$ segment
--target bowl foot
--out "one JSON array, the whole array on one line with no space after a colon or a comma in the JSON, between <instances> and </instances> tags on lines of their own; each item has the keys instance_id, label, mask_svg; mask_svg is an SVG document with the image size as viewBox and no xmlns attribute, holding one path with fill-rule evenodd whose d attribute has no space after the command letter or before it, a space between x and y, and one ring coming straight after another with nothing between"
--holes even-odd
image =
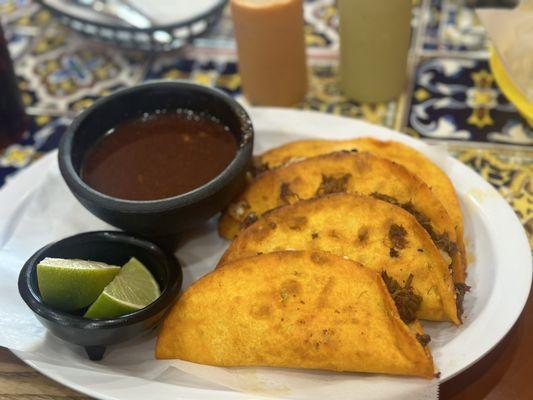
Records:
<instances>
[{"instance_id":1,"label":"bowl foot","mask_svg":"<svg viewBox=\"0 0 533 400\"><path fill-rule=\"evenodd\" d=\"M101 361L106 350L106 346L85 346L85 350L88 356L91 361Z\"/></svg>"}]
</instances>

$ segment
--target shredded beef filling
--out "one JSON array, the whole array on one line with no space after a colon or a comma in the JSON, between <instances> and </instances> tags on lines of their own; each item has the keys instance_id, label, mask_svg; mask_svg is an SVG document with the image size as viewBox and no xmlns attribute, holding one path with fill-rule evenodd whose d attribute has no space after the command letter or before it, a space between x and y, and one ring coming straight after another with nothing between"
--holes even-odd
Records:
<instances>
[{"instance_id":1,"label":"shredded beef filling","mask_svg":"<svg viewBox=\"0 0 533 400\"><path fill-rule=\"evenodd\" d=\"M426 347L429 343L431 341L431 337L427 334L422 334L416 333L416 338L420 343L422 346Z\"/></svg>"},{"instance_id":2,"label":"shredded beef filling","mask_svg":"<svg viewBox=\"0 0 533 400\"><path fill-rule=\"evenodd\" d=\"M396 224L391 224L389 231L388 236L392 243L395 249L405 249L407 242L406 238L407 232L403 226Z\"/></svg>"},{"instance_id":3,"label":"shredded beef filling","mask_svg":"<svg viewBox=\"0 0 533 400\"><path fill-rule=\"evenodd\" d=\"M414 293L411 283L414 275L410 275L403 287L393 278L387 275L386 271L382 271L381 275L383 280L395 303L401 318L406 324L413 322L416 318L416 314L420 307L422 300L421 296Z\"/></svg>"},{"instance_id":4,"label":"shredded beef filling","mask_svg":"<svg viewBox=\"0 0 533 400\"><path fill-rule=\"evenodd\" d=\"M280 198L283 202L287 204L291 204L300 200L300 198L298 194L294 193L291 189L289 184L285 182L281 184L280 189Z\"/></svg>"},{"instance_id":5,"label":"shredded beef filling","mask_svg":"<svg viewBox=\"0 0 533 400\"><path fill-rule=\"evenodd\" d=\"M416 209L412 203L408 202L401 205L402 209L403 208L415 217L419 223L429 234L436 246L447 253L452 257L457 250L457 246L455 242L450 241L449 236L447 232L441 233L443 234L438 234L434 231L429 218L424 214Z\"/></svg>"},{"instance_id":6,"label":"shredded beef filling","mask_svg":"<svg viewBox=\"0 0 533 400\"><path fill-rule=\"evenodd\" d=\"M417 221L429 234L436 246L447 253L452 257L457 251L457 244L451 241L447 232L439 234L434 231L429 218L423 213L417 210L410 201L402 204L398 202L398 200L390 196L375 192L370 196L394 205L399 206L414 216Z\"/></svg>"},{"instance_id":7,"label":"shredded beef filling","mask_svg":"<svg viewBox=\"0 0 533 400\"><path fill-rule=\"evenodd\" d=\"M414 216L415 218L419 223L421 225L427 230L432 230L430 219L423 213L417 210L413 204L413 203L409 201L409 202L401 204L401 207L408 212Z\"/></svg>"},{"instance_id":8,"label":"shredded beef filling","mask_svg":"<svg viewBox=\"0 0 533 400\"><path fill-rule=\"evenodd\" d=\"M321 196L334 193L345 192L349 178L351 177L351 174L345 174L337 178L333 176L322 175L322 181L319 187L316 192L316 196Z\"/></svg>"},{"instance_id":9,"label":"shredded beef filling","mask_svg":"<svg viewBox=\"0 0 533 400\"><path fill-rule=\"evenodd\" d=\"M456 243L450 241L449 236L447 232L445 232L441 234L436 234L432 235L432 238L436 244L438 248L446 252L451 256L455 254L458 251Z\"/></svg>"},{"instance_id":10,"label":"shredded beef filling","mask_svg":"<svg viewBox=\"0 0 533 400\"><path fill-rule=\"evenodd\" d=\"M250 212L244 219L241 224L241 228L245 228L251 225L258 220L258 218L255 212Z\"/></svg>"},{"instance_id":11,"label":"shredded beef filling","mask_svg":"<svg viewBox=\"0 0 533 400\"><path fill-rule=\"evenodd\" d=\"M373 197L379 200L381 200L397 206L400 206L400 204L396 199L392 197L381 193L375 192L374 191L371 195L371 197Z\"/></svg>"},{"instance_id":12,"label":"shredded beef filling","mask_svg":"<svg viewBox=\"0 0 533 400\"><path fill-rule=\"evenodd\" d=\"M401 225L395 224L391 224L388 235L390 242L391 240L392 247L390 247L389 255L391 258L395 258L399 257L399 250L404 249L407 244L406 236L408 232Z\"/></svg>"},{"instance_id":13,"label":"shredded beef filling","mask_svg":"<svg viewBox=\"0 0 533 400\"><path fill-rule=\"evenodd\" d=\"M470 291L470 286L469 286L464 283L457 282L453 285L455 285L456 295L456 303L458 315L459 319L461 319L464 311L463 303L465 294Z\"/></svg>"}]
</instances>

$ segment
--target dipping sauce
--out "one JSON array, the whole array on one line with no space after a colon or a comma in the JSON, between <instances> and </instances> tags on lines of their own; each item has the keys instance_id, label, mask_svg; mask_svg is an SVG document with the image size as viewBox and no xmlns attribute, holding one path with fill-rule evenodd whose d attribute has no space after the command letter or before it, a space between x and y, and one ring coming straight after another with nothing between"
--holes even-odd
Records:
<instances>
[{"instance_id":1,"label":"dipping sauce","mask_svg":"<svg viewBox=\"0 0 533 400\"><path fill-rule=\"evenodd\" d=\"M188 192L205 184L220 174L236 155L237 147L236 140L229 130L219 122L210 117L196 114L190 111L158 113L121 123L100 139L86 156L81 169L81 178L94 189L109 196L130 200L153 200L167 198Z\"/></svg>"}]
</instances>

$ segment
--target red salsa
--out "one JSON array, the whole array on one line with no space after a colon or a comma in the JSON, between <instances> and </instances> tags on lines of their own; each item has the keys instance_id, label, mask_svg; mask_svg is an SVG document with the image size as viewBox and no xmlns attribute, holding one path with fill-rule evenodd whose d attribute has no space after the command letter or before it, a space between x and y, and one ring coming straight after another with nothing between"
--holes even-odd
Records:
<instances>
[{"instance_id":1,"label":"red salsa","mask_svg":"<svg viewBox=\"0 0 533 400\"><path fill-rule=\"evenodd\" d=\"M188 192L205 184L221 173L236 155L237 145L235 138L227 128L212 118L187 111L180 112L167 112L149 115L133 120L122 122L99 140L86 156L81 169L81 178L90 186L100 192L113 197L130 200L153 200L167 198Z\"/></svg>"}]
</instances>

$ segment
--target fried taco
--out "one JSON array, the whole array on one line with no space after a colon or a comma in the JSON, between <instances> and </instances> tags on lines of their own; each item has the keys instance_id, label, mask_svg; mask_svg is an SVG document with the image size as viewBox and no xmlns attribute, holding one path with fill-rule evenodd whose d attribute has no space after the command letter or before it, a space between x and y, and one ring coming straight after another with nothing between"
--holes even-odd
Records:
<instances>
[{"instance_id":1,"label":"fried taco","mask_svg":"<svg viewBox=\"0 0 533 400\"><path fill-rule=\"evenodd\" d=\"M450 265L456 282L463 283L465 278L463 260L458 250L455 226L441 202L423 181L404 167L396 163L369 153L343 151L319 156L292 163L284 167L265 172L252 181L234 201L222 216L219 223L219 232L222 237L232 240L241 229L251 224L267 211L302 200L337 192L358 193L372 196L399 206L411 213L427 231Z\"/></svg>"},{"instance_id":2,"label":"fried taco","mask_svg":"<svg viewBox=\"0 0 533 400\"><path fill-rule=\"evenodd\" d=\"M351 259L377 272L384 272L398 283L397 289L401 290L402 302L397 305L401 314L422 319L440 321L445 319L459 325L462 308L462 298L457 296L449 269L429 235L411 214L396 205L367 196L340 193L303 201L271 211L239 234L223 255L219 263L222 268L227 263L259 254L283 250L322 250Z\"/></svg>"},{"instance_id":3,"label":"fried taco","mask_svg":"<svg viewBox=\"0 0 533 400\"><path fill-rule=\"evenodd\" d=\"M462 258L462 262L466 268L466 255L463 237L463 217L459 201L452 183L446 174L432 161L420 152L404 144L394 141L382 141L367 137L363 137L346 140L308 140L294 141L267 151L256 159L256 165L258 172L276 168L303 159L333 152L345 150L357 150L363 152L370 152L380 157L385 158L400 164L419 177L428 185L447 211L455 227L457 238L457 245ZM464 276L459 276L458 280L464 283Z\"/></svg>"},{"instance_id":4,"label":"fried taco","mask_svg":"<svg viewBox=\"0 0 533 400\"><path fill-rule=\"evenodd\" d=\"M428 336L411 329L401 320L392 298L379 274L356 263L331 254L320 252L286 251L261 255L233 262L204 276L185 291L164 320L156 345L156 359L176 358L202 364L221 366L266 366L409 375L431 378L435 375L433 361L427 346Z\"/></svg>"}]
</instances>

